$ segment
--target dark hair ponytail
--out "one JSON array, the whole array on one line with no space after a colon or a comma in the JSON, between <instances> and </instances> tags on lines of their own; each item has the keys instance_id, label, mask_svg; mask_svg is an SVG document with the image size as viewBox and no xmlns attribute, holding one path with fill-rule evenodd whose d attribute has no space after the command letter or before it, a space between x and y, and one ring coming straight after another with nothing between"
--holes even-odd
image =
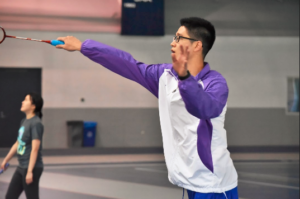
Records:
<instances>
[{"instance_id":1,"label":"dark hair ponytail","mask_svg":"<svg viewBox=\"0 0 300 199\"><path fill-rule=\"evenodd\" d=\"M36 114L41 120L43 116L42 111L43 106L44 102L42 97L38 94L33 92L28 94L30 96L32 104L36 106L35 110L34 111L35 115Z\"/></svg>"},{"instance_id":2,"label":"dark hair ponytail","mask_svg":"<svg viewBox=\"0 0 300 199\"><path fill-rule=\"evenodd\" d=\"M42 112L38 112L36 113L39 118L42 119L43 115L43 113Z\"/></svg>"}]
</instances>

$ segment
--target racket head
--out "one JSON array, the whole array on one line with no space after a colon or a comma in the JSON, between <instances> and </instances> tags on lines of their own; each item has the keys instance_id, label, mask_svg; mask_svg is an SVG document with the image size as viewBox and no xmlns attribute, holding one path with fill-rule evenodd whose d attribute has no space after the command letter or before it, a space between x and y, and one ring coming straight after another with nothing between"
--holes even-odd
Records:
<instances>
[{"instance_id":1,"label":"racket head","mask_svg":"<svg viewBox=\"0 0 300 199\"><path fill-rule=\"evenodd\" d=\"M3 29L0 25L0 44L5 40L6 36L6 31L5 33L4 27Z\"/></svg>"}]
</instances>

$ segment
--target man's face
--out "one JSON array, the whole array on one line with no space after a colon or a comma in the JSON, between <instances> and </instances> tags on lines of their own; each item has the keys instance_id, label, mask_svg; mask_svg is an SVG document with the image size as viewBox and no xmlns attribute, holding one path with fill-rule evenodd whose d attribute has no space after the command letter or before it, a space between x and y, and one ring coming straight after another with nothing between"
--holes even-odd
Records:
<instances>
[{"instance_id":1,"label":"man's face","mask_svg":"<svg viewBox=\"0 0 300 199\"><path fill-rule=\"evenodd\" d=\"M181 44L184 48L189 47L190 53L192 53L191 49L192 45L192 42L190 40L182 38L181 37L178 43L176 42L178 41L173 41L171 44L171 50L172 54L176 53L175 54L177 58L180 54L181 53L180 46ZM176 36L180 36L188 38L190 38L189 33L188 35L188 30L185 28L187 27L181 26L178 30L176 34Z\"/></svg>"}]
</instances>

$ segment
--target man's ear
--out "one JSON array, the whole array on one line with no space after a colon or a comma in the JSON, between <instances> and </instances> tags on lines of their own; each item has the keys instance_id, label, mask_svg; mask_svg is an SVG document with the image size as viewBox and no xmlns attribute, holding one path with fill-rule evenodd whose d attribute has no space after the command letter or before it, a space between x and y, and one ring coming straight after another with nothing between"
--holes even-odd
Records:
<instances>
[{"instance_id":1,"label":"man's ear","mask_svg":"<svg viewBox=\"0 0 300 199\"><path fill-rule=\"evenodd\" d=\"M202 41L197 41L195 42L194 43L195 46L194 51L196 52L200 52L201 51L202 53L203 49L203 45Z\"/></svg>"}]
</instances>

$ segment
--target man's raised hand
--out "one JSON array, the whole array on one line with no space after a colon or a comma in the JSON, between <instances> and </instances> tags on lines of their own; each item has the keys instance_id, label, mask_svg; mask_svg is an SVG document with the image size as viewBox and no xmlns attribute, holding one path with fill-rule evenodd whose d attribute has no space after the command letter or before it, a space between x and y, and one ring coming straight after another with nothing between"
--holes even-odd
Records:
<instances>
[{"instance_id":1,"label":"man's raised hand","mask_svg":"<svg viewBox=\"0 0 300 199\"><path fill-rule=\"evenodd\" d=\"M177 57L175 53L172 54L173 67L174 69L180 77L185 77L188 73L187 65L189 54L189 46L185 47L181 45L180 46L180 52L178 56Z\"/></svg>"}]
</instances>

